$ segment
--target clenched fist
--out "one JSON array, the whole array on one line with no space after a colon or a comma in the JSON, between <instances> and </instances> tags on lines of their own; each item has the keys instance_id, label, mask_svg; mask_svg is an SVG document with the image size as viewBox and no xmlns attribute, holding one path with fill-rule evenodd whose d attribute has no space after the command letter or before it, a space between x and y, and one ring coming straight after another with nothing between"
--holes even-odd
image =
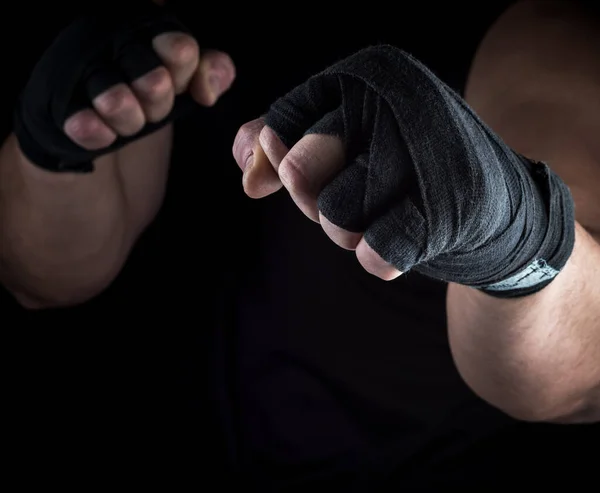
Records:
<instances>
[{"instance_id":1,"label":"clenched fist","mask_svg":"<svg viewBox=\"0 0 600 493\"><path fill-rule=\"evenodd\" d=\"M543 289L556 277L573 251L575 225L573 199L567 186L545 163L534 162L513 151L469 108L465 101L418 60L393 46L368 47L317 74L273 103L264 120L259 119L242 126L234 145L234 156L244 172L244 188L251 197L263 197L284 186L298 206L308 217L321 224L326 234L338 245L353 250L366 270L387 281L411 270L439 280L475 287L497 297L525 296Z\"/></svg>"},{"instance_id":2,"label":"clenched fist","mask_svg":"<svg viewBox=\"0 0 600 493\"><path fill-rule=\"evenodd\" d=\"M178 19L165 8L142 0L128 3L119 13L95 14L80 18L61 33L38 62L22 94L16 111L15 132L23 153L36 165L51 171L90 171L92 159L116 150L131 142L160 128L197 105L212 106L221 94L229 88L235 77L235 66L227 54L215 51L201 53L197 42Z\"/></svg>"}]
</instances>

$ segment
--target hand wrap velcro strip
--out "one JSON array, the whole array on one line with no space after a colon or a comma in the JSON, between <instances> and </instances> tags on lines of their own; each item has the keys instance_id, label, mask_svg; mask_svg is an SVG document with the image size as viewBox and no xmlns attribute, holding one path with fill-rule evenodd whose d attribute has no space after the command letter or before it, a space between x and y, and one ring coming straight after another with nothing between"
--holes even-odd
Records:
<instances>
[{"instance_id":1,"label":"hand wrap velcro strip","mask_svg":"<svg viewBox=\"0 0 600 493\"><path fill-rule=\"evenodd\" d=\"M460 96L410 55L396 48L386 45L367 48L333 65L275 102L266 115L266 122L290 148L304 135L318 133L338 136L346 143L347 165L320 193L317 206L324 216L339 227L355 232L363 232L367 243L385 260L404 272L412 270L437 279L477 287L498 297L514 297L536 292L549 283L566 263L574 244L574 206L568 187L543 163L531 161L513 151L481 121Z\"/></svg>"},{"instance_id":2,"label":"hand wrap velcro strip","mask_svg":"<svg viewBox=\"0 0 600 493\"><path fill-rule=\"evenodd\" d=\"M105 9L106 14L95 13L81 17L59 34L34 68L29 80L20 97L15 112L15 134L26 157L35 164L50 171L88 172L92 170L92 160L100 156L117 150L129 143L155 131L194 108L194 104L188 93L176 97L174 108L168 116L159 122L146 124L142 130L135 135L127 137L118 137L111 146L95 151L89 151L75 143L63 132L64 124L68 117L82 109L91 107L91 100L115 84L122 82L129 83L160 66L161 62L152 47L152 39L159 34L172 31L187 32L185 27L166 9L155 6L149 1L134 1L122 5L115 9Z\"/></svg>"}]
</instances>

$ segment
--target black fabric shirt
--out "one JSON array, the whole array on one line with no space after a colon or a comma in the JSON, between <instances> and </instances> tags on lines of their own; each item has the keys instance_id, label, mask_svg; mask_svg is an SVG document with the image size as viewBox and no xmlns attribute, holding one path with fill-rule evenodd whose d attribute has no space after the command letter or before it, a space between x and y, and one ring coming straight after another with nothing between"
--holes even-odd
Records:
<instances>
[{"instance_id":1,"label":"black fabric shirt","mask_svg":"<svg viewBox=\"0 0 600 493\"><path fill-rule=\"evenodd\" d=\"M222 488L240 480L248 491L383 491L437 491L454 487L477 487L487 490L515 484L546 485L565 478L577 483L590 475L585 447L592 444L592 428L519 424L481 401L464 385L453 364L445 332L445 285L411 273L387 284L362 271L353 254L331 244L319 227L300 214L284 191L258 202L242 195L240 173L231 156L231 145L239 125L263 113L271 101L316 71L368 44L387 41L412 52L452 85L461 89L477 42L507 2L495 2L466 16L459 7L435 7L442 27L434 27L430 6L413 7L401 17L344 13L342 23L310 14L268 22L262 29L260 12L245 18L247 27L228 27L223 12L207 12L195 23L197 4L181 2L178 7L202 45L228 50L237 64L238 80L216 107L178 122L166 201L157 218L137 244L123 272L103 295L77 308L30 313L18 307L6 292L1 295L2 324L8 381L7 397L13 468L28 480L75 482L125 481L135 486L152 485L165 475L171 484L184 476L190 489L217 479ZM60 27L44 23L56 5L27 22L28 49L11 51L7 32L2 34L9 67L15 71L2 110L4 136L10 131L10 109L36 58ZM207 14L221 20L206 24Z\"/></svg>"}]
</instances>

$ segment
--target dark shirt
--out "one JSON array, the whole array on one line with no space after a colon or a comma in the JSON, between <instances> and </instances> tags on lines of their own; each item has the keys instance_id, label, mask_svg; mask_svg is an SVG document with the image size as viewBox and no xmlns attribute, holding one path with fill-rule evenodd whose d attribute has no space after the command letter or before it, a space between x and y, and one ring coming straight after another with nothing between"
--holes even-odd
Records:
<instances>
[{"instance_id":1,"label":"dark shirt","mask_svg":"<svg viewBox=\"0 0 600 493\"><path fill-rule=\"evenodd\" d=\"M453 364L446 335L445 285L412 273L386 283L362 271L353 254L332 245L319 227L300 214L284 191L260 202L243 196L240 173L231 156L231 145L239 125L264 113L271 101L322 68L370 43L387 42L409 50L460 91L478 40L508 2L493 2L484 8L438 6L434 22L431 5L414 7L400 16L389 11L344 13L334 21L314 12L293 17L274 11L275 20L237 13L241 24L229 26L223 13L206 12L196 23L198 4L180 2L178 9L202 45L229 51L237 65L239 79L217 106L177 122L173 158L165 203L156 220L140 239L121 274L104 294L79 307L35 313L25 312L4 292L1 305L9 383L5 402L9 411L13 468L70 480L79 475L92 482L124 477L135 485L154 484L157 477L186 478L194 488L217 478L221 486L242 480L246 489L265 491L380 491L420 491L475 486L487 490L517 484L546 485L563 478L578 482L587 476L585 445L592 445L592 427L564 427L518 423L477 398L462 381ZM41 51L58 30L42 13L29 21L27 47L8 53L8 64L15 72L5 99L4 136L10 129L10 108ZM2 33L5 52L10 40Z\"/></svg>"}]
</instances>

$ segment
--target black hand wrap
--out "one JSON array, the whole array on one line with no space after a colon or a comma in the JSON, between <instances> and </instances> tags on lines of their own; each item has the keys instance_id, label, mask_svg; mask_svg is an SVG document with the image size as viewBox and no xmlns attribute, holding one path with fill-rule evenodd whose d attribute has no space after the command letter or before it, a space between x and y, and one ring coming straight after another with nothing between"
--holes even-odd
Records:
<instances>
[{"instance_id":1,"label":"black hand wrap","mask_svg":"<svg viewBox=\"0 0 600 493\"><path fill-rule=\"evenodd\" d=\"M155 6L149 1L128 2L114 9L106 8L107 14L91 14L80 18L60 34L38 62L19 100L15 113L15 133L25 156L35 164L47 170L56 171L87 172L92 170L92 160L100 156L114 151L137 139L155 131L194 107L194 103L188 94L177 96L172 112L163 121L148 124L136 135L124 138L120 137L110 146L97 151L89 151L74 143L64 132L63 127L67 118L82 109L91 107L91 100L113 85L122 82L129 83L160 66L161 62L152 47L152 39L159 34L171 31L187 32L184 26L166 9Z\"/></svg>"},{"instance_id":2,"label":"black hand wrap","mask_svg":"<svg viewBox=\"0 0 600 493\"><path fill-rule=\"evenodd\" d=\"M345 140L348 156L347 166L320 192L318 208L331 222L349 231L364 232L366 241L384 259L404 273L412 269L434 278L480 288L495 296L512 297L536 292L550 282L566 263L574 244L574 206L568 187L544 164L530 161L511 150L481 121L459 96L424 66L406 53L387 45L365 49L325 70L274 103L265 119L289 148L307 133L335 134Z\"/></svg>"}]
</instances>

